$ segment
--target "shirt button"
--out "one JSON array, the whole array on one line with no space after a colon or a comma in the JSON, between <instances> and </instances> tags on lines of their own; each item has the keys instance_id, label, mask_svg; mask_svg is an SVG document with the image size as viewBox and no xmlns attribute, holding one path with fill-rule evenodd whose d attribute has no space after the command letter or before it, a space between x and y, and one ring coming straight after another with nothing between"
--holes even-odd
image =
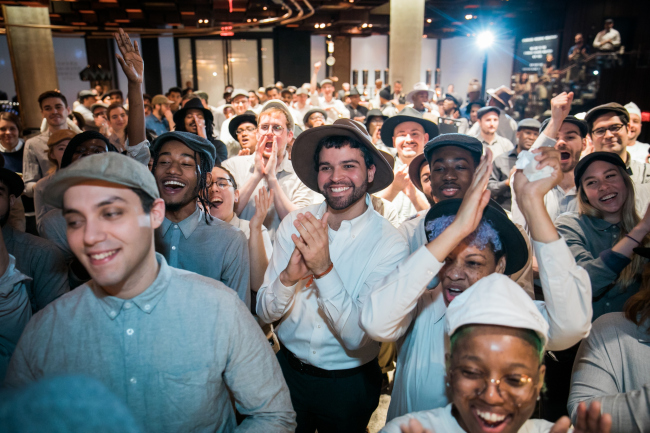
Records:
<instances>
[{"instance_id":1,"label":"shirt button","mask_svg":"<svg viewBox=\"0 0 650 433\"><path fill-rule=\"evenodd\" d=\"M130 328L129 329L128 328L126 332L127 334L127 335L131 336L134 332L134 330Z\"/></svg>"},{"instance_id":2,"label":"shirt button","mask_svg":"<svg viewBox=\"0 0 650 433\"><path fill-rule=\"evenodd\" d=\"M176 250L176 246L172 246L171 248L172 250Z\"/></svg>"},{"instance_id":3,"label":"shirt button","mask_svg":"<svg viewBox=\"0 0 650 433\"><path fill-rule=\"evenodd\" d=\"M321 325L318 325L318 328L321 328Z\"/></svg>"},{"instance_id":4,"label":"shirt button","mask_svg":"<svg viewBox=\"0 0 650 433\"><path fill-rule=\"evenodd\" d=\"M173 228L176 229L178 228L178 225L174 225Z\"/></svg>"},{"instance_id":5,"label":"shirt button","mask_svg":"<svg viewBox=\"0 0 650 433\"><path fill-rule=\"evenodd\" d=\"M137 379L134 377L133 376L130 380L130 381L132 384L136 384L137 383Z\"/></svg>"},{"instance_id":6,"label":"shirt button","mask_svg":"<svg viewBox=\"0 0 650 433\"><path fill-rule=\"evenodd\" d=\"M152 308L151 307L149 304L146 304L144 307L145 310L148 311Z\"/></svg>"},{"instance_id":7,"label":"shirt button","mask_svg":"<svg viewBox=\"0 0 650 433\"><path fill-rule=\"evenodd\" d=\"M111 311L110 314L111 317L115 317L117 313L115 311Z\"/></svg>"},{"instance_id":8,"label":"shirt button","mask_svg":"<svg viewBox=\"0 0 650 433\"><path fill-rule=\"evenodd\" d=\"M608 303L607 301L606 306L608 306L609 308L610 304L609 301Z\"/></svg>"},{"instance_id":9,"label":"shirt button","mask_svg":"<svg viewBox=\"0 0 650 433\"><path fill-rule=\"evenodd\" d=\"M130 302L126 302L124 305L125 310L126 309L130 309L132 305Z\"/></svg>"},{"instance_id":10,"label":"shirt button","mask_svg":"<svg viewBox=\"0 0 650 433\"><path fill-rule=\"evenodd\" d=\"M316 351L313 351L313 354L316 354Z\"/></svg>"}]
</instances>

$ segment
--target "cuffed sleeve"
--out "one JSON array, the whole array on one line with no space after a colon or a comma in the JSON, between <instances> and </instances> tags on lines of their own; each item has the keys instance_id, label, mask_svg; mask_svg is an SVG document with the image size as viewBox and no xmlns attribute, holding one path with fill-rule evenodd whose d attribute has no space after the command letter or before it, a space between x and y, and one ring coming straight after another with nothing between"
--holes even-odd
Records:
<instances>
[{"instance_id":1,"label":"cuffed sleeve","mask_svg":"<svg viewBox=\"0 0 650 433\"><path fill-rule=\"evenodd\" d=\"M588 273L578 265L564 239L560 239L553 242L545 243L533 241L533 245L539 265L539 274L545 301L541 310L549 324L549 339L547 347L550 350L564 350L576 344L582 339L589 335L593 312L591 294L591 285Z\"/></svg>"},{"instance_id":2,"label":"cuffed sleeve","mask_svg":"<svg viewBox=\"0 0 650 433\"><path fill-rule=\"evenodd\" d=\"M616 252L611 249L608 249L603 251L599 254L599 258L603 261L604 264L617 274L619 274L627 265L631 263L631 259L621 254Z\"/></svg>"}]
</instances>

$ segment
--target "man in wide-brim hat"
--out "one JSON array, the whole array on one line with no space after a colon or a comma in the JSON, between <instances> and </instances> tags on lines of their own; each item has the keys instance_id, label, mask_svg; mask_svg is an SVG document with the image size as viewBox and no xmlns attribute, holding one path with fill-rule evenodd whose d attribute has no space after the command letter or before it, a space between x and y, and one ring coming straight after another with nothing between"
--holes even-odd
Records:
<instances>
[{"instance_id":1,"label":"man in wide-brim hat","mask_svg":"<svg viewBox=\"0 0 650 433\"><path fill-rule=\"evenodd\" d=\"M516 138L517 124L515 120L506 113L506 109L510 108L510 100L514 93L512 90L505 86L501 86L495 89L488 89L486 92L488 96L486 106L498 108L500 110L499 121L499 125L497 132L499 135L508 139L513 143L516 142ZM467 134L476 137L479 133L479 126L477 121L470 129Z\"/></svg>"},{"instance_id":2,"label":"man in wide-brim hat","mask_svg":"<svg viewBox=\"0 0 650 433\"><path fill-rule=\"evenodd\" d=\"M395 269L408 253L406 242L392 225L374 210L369 193L380 191L393 181L393 172L389 163L373 144L363 125L348 119L339 119L332 124L304 131L295 142L292 157L295 172L303 183L325 197L325 202L294 211L285 217L277 230L273 254L257 299L257 314L264 323L281 321L276 331L282 347L277 356L290 391L300 431L364 431L378 403L382 379L378 363L379 343L369 339L358 324L361 307L372 288Z\"/></svg>"}]
</instances>

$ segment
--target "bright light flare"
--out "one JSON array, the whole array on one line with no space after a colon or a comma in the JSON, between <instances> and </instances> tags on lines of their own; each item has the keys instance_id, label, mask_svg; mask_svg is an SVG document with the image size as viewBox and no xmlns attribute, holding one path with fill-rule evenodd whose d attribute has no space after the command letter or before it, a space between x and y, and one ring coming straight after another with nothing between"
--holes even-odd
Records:
<instances>
[{"instance_id":1,"label":"bright light flare","mask_svg":"<svg viewBox=\"0 0 650 433\"><path fill-rule=\"evenodd\" d=\"M489 47L493 44L494 40L494 36L492 32L488 31L483 31L477 35L477 44L479 47L484 49Z\"/></svg>"}]
</instances>

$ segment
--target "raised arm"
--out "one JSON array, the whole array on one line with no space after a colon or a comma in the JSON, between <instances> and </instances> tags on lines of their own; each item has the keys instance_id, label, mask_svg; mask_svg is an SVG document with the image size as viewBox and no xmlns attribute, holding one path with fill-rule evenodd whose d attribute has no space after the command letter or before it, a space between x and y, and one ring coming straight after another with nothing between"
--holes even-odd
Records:
<instances>
[{"instance_id":1,"label":"raised arm","mask_svg":"<svg viewBox=\"0 0 650 433\"><path fill-rule=\"evenodd\" d=\"M264 279L264 275L269 263L266 252L263 234L263 222L266 217L269 208L273 200L273 190L267 192L265 188L261 188L255 200L256 210L250 221L250 236L249 240L250 268L251 289L255 292L261 287Z\"/></svg>"},{"instance_id":2,"label":"raised arm","mask_svg":"<svg viewBox=\"0 0 650 433\"><path fill-rule=\"evenodd\" d=\"M137 40L133 45L127 34L121 28L118 33L114 34L115 39L122 55L116 54L119 63L128 80L129 119L128 124L128 139L131 144L136 145L146 140L144 107L142 86L143 80L144 63L140 54Z\"/></svg>"}]
</instances>

